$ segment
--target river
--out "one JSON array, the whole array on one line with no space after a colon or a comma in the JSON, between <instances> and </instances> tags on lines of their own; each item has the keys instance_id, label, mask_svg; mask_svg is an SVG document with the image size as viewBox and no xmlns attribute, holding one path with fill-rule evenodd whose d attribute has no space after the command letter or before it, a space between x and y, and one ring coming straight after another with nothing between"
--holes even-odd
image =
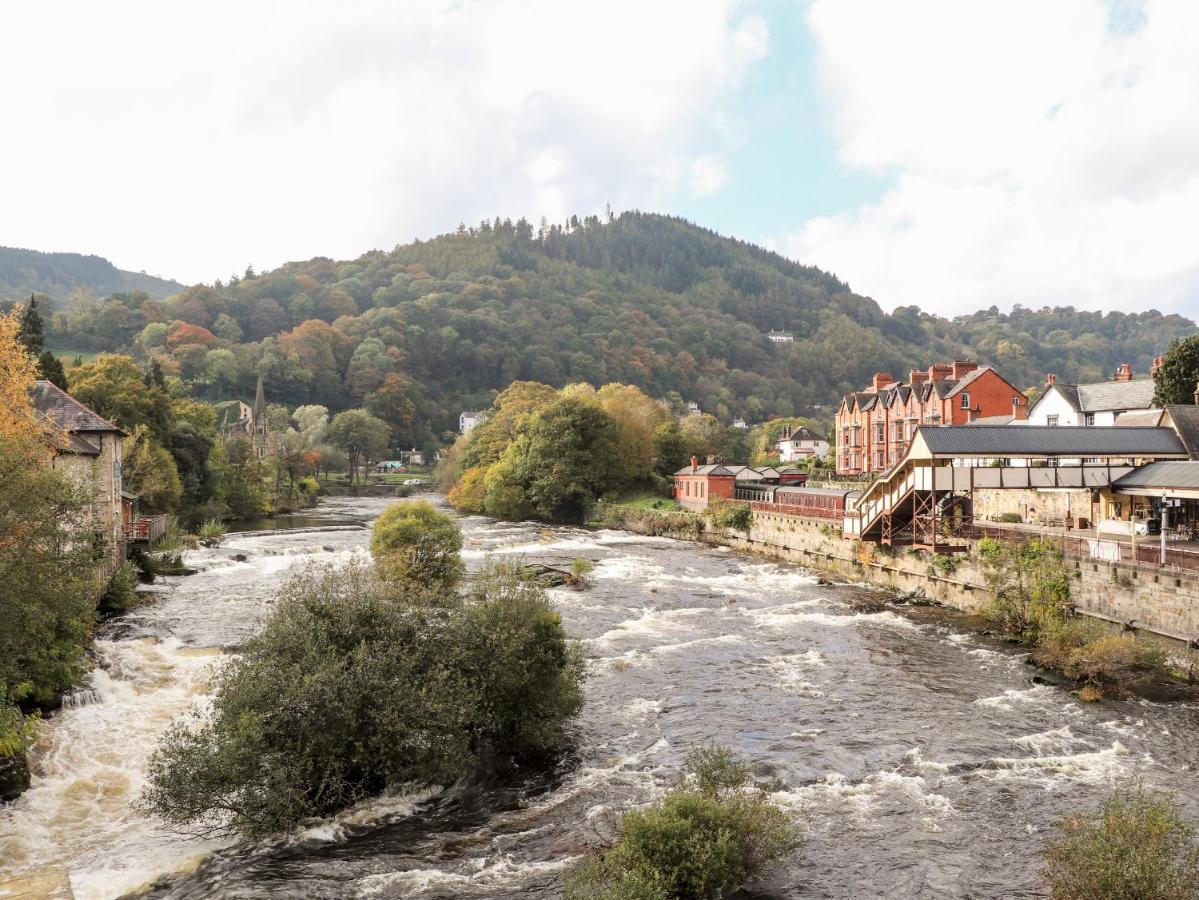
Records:
<instances>
[{"instance_id":1,"label":"river","mask_svg":"<svg viewBox=\"0 0 1199 900\"><path fill-rule=\"evenodd\" d=\"M556 565L584 556L596 562L594 587L550 592L570 633L583 641L590 669L576 749L556 770L504 785L465 785L442 796L383 797L287 836L257 844L191 838L171 832L135 808L148 756L164 727L203 699L214 667L257 628L287 570L307 562L337 563L365 550L370 532L343 524L231 537L221 547L187 554L198 575L170 579L155 601L104 627L96 646L98 665L83 688L45 724L32 756L33 788L0 813L0 879L64 865L77 898L114 898L161 879L148 895L163 898L321 897L340 898L558 897L562 870L609 828L612 811L651 800L669 786L688 750L714 740L731 745L783 785L777 796L805 822L805 845L754 890L753 897L1043 897L1039 852L1063 815L1092 805L1134 776L1178 792L1189 814L1199 818L1199 708L1142 701L1083 704L1059 687L1037 683L1018 652L954 630L948 613L878 609L876 592L854 585L823 585L805 570L686 541L464 518L465 558L473 568L491 553ZM333 498L318 509L316 522L370 521L387 503L379 499Z\"/></svg>"}]
</instances>

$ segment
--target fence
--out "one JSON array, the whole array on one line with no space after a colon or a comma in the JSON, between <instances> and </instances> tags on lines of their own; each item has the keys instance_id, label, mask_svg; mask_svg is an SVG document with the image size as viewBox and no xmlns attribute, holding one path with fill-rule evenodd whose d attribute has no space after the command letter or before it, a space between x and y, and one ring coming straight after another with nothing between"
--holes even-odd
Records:
<instances>
[{"instance_id":1,"label":"fence","mask_svg":"<svg viewBox=\"0 0 1199 900\"><path fill-rule=\"evenodd\" d=\"M127 541L152 544L159 540L165 533L166 521L166 515L159 515L155 516L141 516L125 527L125 537Z\"/></svg>"},{"instance_id":2,"label":"fence","mask_svg":"<svg viewBox=\"0 0 1199 900\"><path fill-rule=\"evenodd\" d=\"M1065 557L1080 559L1098 559L1157 569L1185 570L1199 572L1199 551L1166 545L1164 566L1161 560L1161 548L1159 543L1150 538L1136 544L1135 550L1130 542L1117 541L1039 532L1028 529L1010 528L989 524L981 525L975 524L958 530L959 535L976 539L988 538L1012 542L1027 543L1040 540L1059 548Z\"/></svg>"}]
</instances>

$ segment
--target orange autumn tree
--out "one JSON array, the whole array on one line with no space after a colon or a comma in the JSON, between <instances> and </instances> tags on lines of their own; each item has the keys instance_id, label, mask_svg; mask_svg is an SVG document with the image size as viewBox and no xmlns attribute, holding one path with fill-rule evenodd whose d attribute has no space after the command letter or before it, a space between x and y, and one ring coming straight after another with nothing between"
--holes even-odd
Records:
<instances>
[{"instance_id":1,"label":"orange autumn tree","mask_svg":"<svg viewBox=\"0 0 1199 900\"><path fill-rule=\"evenodd\" d=\"M62 439L57 427L37 415L31 398L37 365L17 337L18 324L14 315L0 316L0 630L0 771L5 771L4 758L20 755L33 734L26 712L72 686L86 669L86 645L95 614L95 601L101 590L91 538L86 528L86 492L50 467L54 442Z\"/></svg>"}]
</instances>

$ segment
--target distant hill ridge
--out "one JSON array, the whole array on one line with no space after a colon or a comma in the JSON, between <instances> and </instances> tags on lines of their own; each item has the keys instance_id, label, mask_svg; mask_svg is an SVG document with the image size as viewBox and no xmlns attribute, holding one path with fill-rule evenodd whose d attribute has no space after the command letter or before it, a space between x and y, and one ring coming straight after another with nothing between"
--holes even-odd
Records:
<instances>
[{"instance_id":1,"label":"distant hill ridge","mask_svg":"<svg viewBox=\"0 0 1199 900\"><path fill-rule=\"evenodd\" d=\"M607 221L594 217L553 224L498 220L344 261L316 257L228 283L192 286L161 309L145 309L131 298L110 300L86 310L56 315L49 338L72 348L158 354L169 373L179 373L199 396L214 399L252 396L258 372L264 376L271 401L293 405L315 403L337 410L365 403L392 407L413 425L396 446L424 446L421 436L455 430L461 409L487 409L496 393L518 379L559 386L574 382L633 384L684 409L690 400L727 423L737 416L754 423L772 415L808 415L827 422L845 392L862 389L879 370L906 381L909 368L962 358L993 365L1020 389L1039 386L1051 371L1063 382L1103 381L1126 361L1141 378L1173 339L1197 332L1195 322L1178 315L1086 311L1067 306L1000 312L996 307L949 319L908 306L888 313L834 275L672 216L628 211ZM199 345L163 335L163 315L212 331ZM794 340L778 344L769 337L775 330L789 332ZM390 374L404 380L377 395Z\"/></svg>"},{"instance_id":2,"label":"distant hill ridge","mask_svg":"<svg viewBox=\"0 0 1199 900\"><path fill-rule=\"evenodd\" d=\"M77 288L87 289L102 297L112 294L140 290L157 299L163 299L184 290L187 286L175 281L119 269L100 256L66 252L44 252L20 248L0 247L0 300L24 300L32 293L44 294L62 300Z\"/></svg>"}]
</instances>

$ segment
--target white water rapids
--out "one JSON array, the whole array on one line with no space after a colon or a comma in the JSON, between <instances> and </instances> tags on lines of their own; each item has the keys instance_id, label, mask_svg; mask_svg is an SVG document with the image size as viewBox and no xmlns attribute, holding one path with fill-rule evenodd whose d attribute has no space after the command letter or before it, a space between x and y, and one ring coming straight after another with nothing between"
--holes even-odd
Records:
<instances>
[{"instance_id":1,"label":"white water rapids","mask_svg":"<svg viewBox=\"0 0 1199 900\"><path fill-rule=\"evenodd\" d=\"M1198 709L1140 701L1081 704L1062 688L1033 682L1024 658L1005 647L956 632L946 613L861 606L877 594L853 585L821 585L807 571L688 542L468 518L462 520L471 567L494 553L561 566L580 556L596 561L594 588L551 591L568 631L582 640L590 669L576 750L552 773L530 773L510 785L461 786L445 795L379 798L335 818L256 845L191 839L168 830L135 808L149 754L166 725L203 699L213 669L257 627L290 567L305 561L337 562L364 550L366 530L306 530L235 536L220 549L189 554L200 574L173 580L154 602L106 628L96 646L97 668L74 701L44 724L33 762L34 787L0 814L0 882L64 866L78 898L113 898L160 880L149 892L153 897L547 898L560 896L561 873L598 840L612 811L647 802L669 786L688 750L712 740L730 744L783 786L776 797L803 817L806 844L766 882L755 886L755 897L1043 897L1039 853L1056 822L1137 775L1178 792L1189 814L1199 818ZM344 499L325 505L324 516L370 519L385 502Z\"/></svg>"}]
</instances>

